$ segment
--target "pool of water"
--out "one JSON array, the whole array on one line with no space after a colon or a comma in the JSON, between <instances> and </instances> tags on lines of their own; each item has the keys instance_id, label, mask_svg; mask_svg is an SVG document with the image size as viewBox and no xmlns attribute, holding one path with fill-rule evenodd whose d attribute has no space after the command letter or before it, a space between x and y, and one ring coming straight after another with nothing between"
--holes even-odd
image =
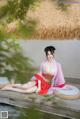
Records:
<instances>
[{"instance_id":1,"label":"pool of water","mask_svg":"<svg viewBox=\"0 0 80 119\"><path fill-rule=\"evenodd\" d=\"M17 107L4 104L0 104L0 112L3 111L7 111L8 113L8 119L70 119L68 118L59 116L51 114L45 113L46 112L41 112L35 109L37 108L35 106L31 106L31 107L26 109L20 108Z\"/></svg>"}]
</instances>

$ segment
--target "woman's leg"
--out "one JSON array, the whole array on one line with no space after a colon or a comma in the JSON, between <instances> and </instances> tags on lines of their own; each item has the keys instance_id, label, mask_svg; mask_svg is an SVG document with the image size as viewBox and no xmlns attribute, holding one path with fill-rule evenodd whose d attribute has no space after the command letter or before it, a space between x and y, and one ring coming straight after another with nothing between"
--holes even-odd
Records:
<instances>
[{"instance_id":1,"label":"woman's leg","mask_svg":"<svg viewBox=\"0 0 80 119\"><path fill-rule=\"evenodd\" d=\"M22 87L24 89L28 89L35 86L36 84L36 82L34 81L30 81L30 82L23 84Z\"/></svg>"},{"instance_id":2,"label":"woman's leg","mask_svg":"<svg viewBox=\"0 0 80 119\"><path fill-rule=\"evenodd\" d=\"M11 87L16 88L23 89L27 89L36 85L36 82L34 81L30 81L30 82L23 84L9 84L2 88L2 89L6 89L5 90L9 88L10 90Z\"/></svg>"},{"instance_id":3,"label":"woman's leg","mask_svg":"<svg viewBox=\"0 0 80 119\"><path fill-rule=\"evenodd\" d=\"M36 92L37 88L37 86L34 86L28 89L24 89L14 88L12 86L6 87L1 90L7 90L19 92L24 93L31 93Z\"/></svg>"},{"instance_id":4,"label":"woman's leg","mask_svg":"<svg viewBox=\"0 0 80 119\"><path fill-rule=\"evenodd\" d=\"M23 93L33 93L37 91L37 86L34 86L28 89L24 90L23 89Z\"/></svg>"},{"instance_id":5,"label":"woman's leg","mask_svg":"<svg viewBox=\"0 0 80 119\"><path fill-rule=\"evenodd\" d=\"M15 84L11 87L17 88L24 89L22 90L30 88L36 85L36 82L35 81L31 81L29 82L28 82L24 84Z\"/></svg>"},{"instance_id":6,"label":"woman's leg","mask_svg":"<svg viewBox=\"0 0 80 119\"><path fill-rule=\"evenodd\" d=\"M1 89L4 90L5 90L12 87L17 87L17 88L22 86L22 84L8 84Z\"/></svg>"},{"instance_id":7,"label":"woman's leg","mask_svg":"<svg viewBox=\"0 0 80 119\"><path fill-rule=\"evenodd\" d=\"M23 89L15 88L11 86L7 86L9 87L5 87L0 90L7 90L19 92L23 93L25 91Z\"/></svg>"},{"instance_id":8,"label":"woman's leg","mask_svg":"<svg viewBox=\"0 0 80 119\"><path fill-rule=\"evenodd\" d=\"M31 81L27 83L22 85L23 84L12 84L8 85L1 89L4 90L10 90L24 93L30 93L35 92L36 88L35 84L37 83L35 81Z\"/></svg>"}]
</instances>

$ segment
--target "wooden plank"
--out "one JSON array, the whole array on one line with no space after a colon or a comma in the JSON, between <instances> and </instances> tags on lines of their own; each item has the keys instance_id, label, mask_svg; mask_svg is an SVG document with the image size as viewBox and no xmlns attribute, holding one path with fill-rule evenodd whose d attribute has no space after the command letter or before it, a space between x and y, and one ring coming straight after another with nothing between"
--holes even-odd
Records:
<instances>
[{"instance_id":1,"label":"wooden plank","mask_svg":"<svg viewBox=\"0 0 80 119\"><path fill-rule=\"evenodd\" d=\"M17 92L11 91L0 91L0 103L5 103L11 105L17 106L19 107L26 108L32 105L33 104L35 104L36 105L38 110L52 114L61 115L59 116L74 118L72 117L78 118L80 116L79 112L80 114L80 99L76 100L64 100L57 97L51 95L51 97L49 96L50 97L45 96L41 96L36 94L22 94Z\"/></svg>"},{"instance_id":2,"label":"wooden plank","mask_svg":"<svg viewBox=\"0 0 80 119\"><path fill-rule=\"evenodd\" d=\"M68 117L74 119L79 119L80 117L80 99L72 100L67 100L61 99L55 96L56 95L46 96L41 96L34 93L32 94L23 94L18 92L12 91L1 91L0 89L0 103L3 103L11 105L20 107L25 108L27 108L34 104L35 106L36 104L37 109L43 112L44 112L57 115L64 117ZM78 79L79 80L75 79L77 80L73 79L66 79L69 84L76 86L80 89L80 84L78 83L80 80Z\"/></svg>"}]
</instances>

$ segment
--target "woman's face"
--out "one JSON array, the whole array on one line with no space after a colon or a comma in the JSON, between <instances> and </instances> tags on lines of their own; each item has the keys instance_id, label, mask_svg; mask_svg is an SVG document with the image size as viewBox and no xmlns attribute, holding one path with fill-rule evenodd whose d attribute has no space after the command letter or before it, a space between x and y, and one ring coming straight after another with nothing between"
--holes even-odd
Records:
<instances>
[{"instance_id":1,"label":"woman's face","mask_svg":"<svg viewBox=\"0 0 80 119\"><path fill-rule=\"evenodd\" d=\"M54 57L52 53L49 51L48 50L47 56L46 56L48 61L52 61Z\"/></svg>"}]
</instances>

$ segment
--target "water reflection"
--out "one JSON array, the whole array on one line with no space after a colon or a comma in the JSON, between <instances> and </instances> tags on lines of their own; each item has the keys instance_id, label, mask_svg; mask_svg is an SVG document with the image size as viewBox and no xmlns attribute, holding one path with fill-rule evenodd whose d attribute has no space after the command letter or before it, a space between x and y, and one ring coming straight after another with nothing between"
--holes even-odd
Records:
<instances>
[{"instance_id":1,"label":"water reflection","mask_svg":"<svg viewBox=\"0 0 80 119\"><path fill-rule=\"evenodd\" d=\"M43 112L38 111L34 105L29 108L26 109L20 108L13 106L2 104L0 104L0 111L8 111L8 115L9 113L8 118L9 119L68 119L70 118L62 117L50 114Z\"/></svg>"},{"instance_id":2,"label":"water reflection","mask_svg":"<svg viewBox=\"0 0 80 119\"><path fill-rule=\"evenodd\" d=\"M16 109L16 107L15 106L11 106L6 104L0 104L0 112L3 111L8 111L8 115L9 119L19 119L17 118L20 114L20 111Z\"/></svg>"}]
</instances>

